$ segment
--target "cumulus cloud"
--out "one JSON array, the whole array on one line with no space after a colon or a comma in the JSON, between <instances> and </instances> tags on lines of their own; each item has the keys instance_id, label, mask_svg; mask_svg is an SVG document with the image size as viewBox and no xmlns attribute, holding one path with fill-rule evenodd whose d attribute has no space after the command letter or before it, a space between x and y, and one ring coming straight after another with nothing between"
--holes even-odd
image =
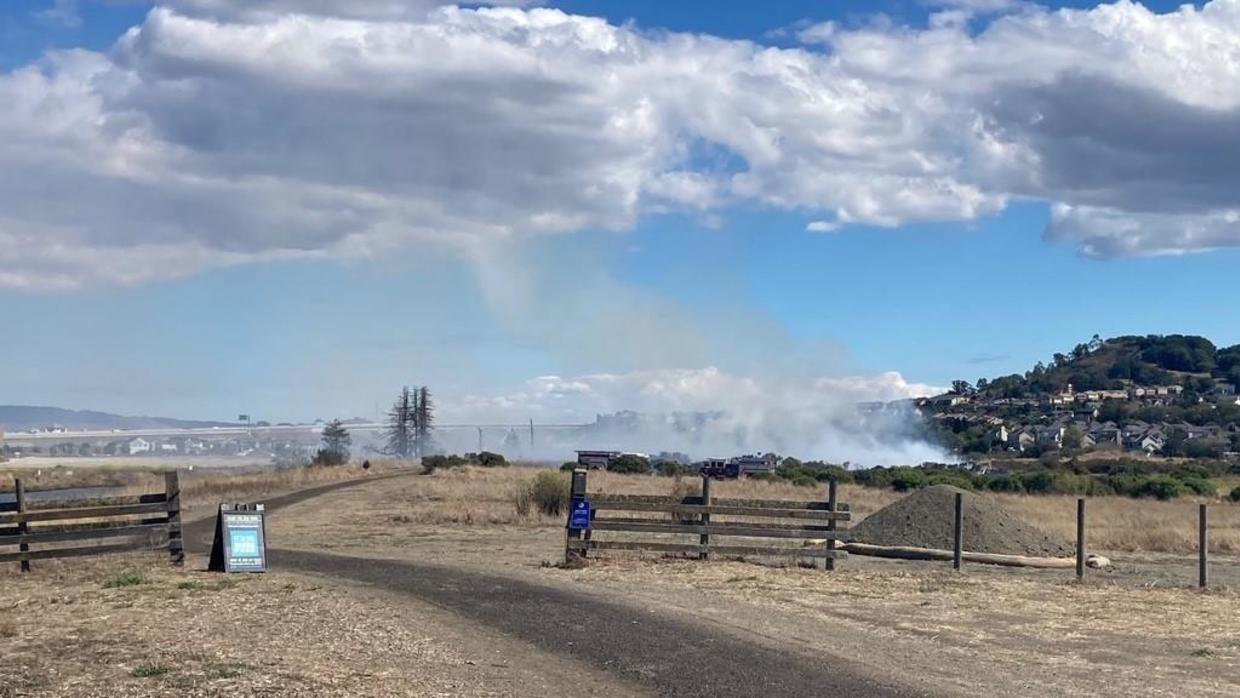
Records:
<instances>
[{"instance_id":1,"label":"cumulus cloud","mask_svg":"<svg viewBox=\"0 0 1240 698\"><path fill-rule=\"evenodd\" d=\"M922 220L968 220L995 213L1017 198L1048 201L1058 207L1046 235L1097 256L1181 253L1240 244L1233 220L1240 206L1233 154L1240 148L1240 0L1221 0L1160 15L1127 0L1087 10L1050 10L1001 2L953 2L951 11L998 12L982 26L950 21L916 29L880 23L858 29L820 28L808 34L822 49L782 49L702 35L656 33L538 7L461 8L422 2L174 0L154 10L106 53L67 51L0 75L0 168L0 285L62 289L94 284L135 283L255 260L310 257L368 258L414 244L440 244L469 253L494 241L588 229L627 230L646 212L687 211L713 222L738 203L805 212L812 221L887 226Z\"/></svg>"},{"instance_id":2,"label":"cumulus cloud","mask_svg":"<svg viewBox=\"0 0 1240 698\"><path fill-rule=\"evenodd\" d=\"M168 0L165 4L185 14L217 18L233 21L264 22L291 14L376 21L421 20L437 7L454 4L468 4L498 6L521 6L541 4L536 0L490 0L472 3L455 3L443 0Z\"/></svg>"}]
</instances>

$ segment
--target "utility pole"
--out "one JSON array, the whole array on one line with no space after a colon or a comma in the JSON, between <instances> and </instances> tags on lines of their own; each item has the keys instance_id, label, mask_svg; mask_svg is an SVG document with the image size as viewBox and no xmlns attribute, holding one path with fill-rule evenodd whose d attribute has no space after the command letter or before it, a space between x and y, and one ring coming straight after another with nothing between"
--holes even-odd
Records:
<instances>
[{"instance_id":1,"label":"utility pole","mask_svg":"<svg viewBox=\"0 0 1240 698\"><path fill-rule=\"evenodd\" d=\"M530 450L532 454L534 446L534 422L532 418L529 421L529 440Z\"/></svg>"},{"instance_id":2,"label":"utility pole","mask_svg":"<svg viewBox=\"0 0 1240 698\"><path fill-rule=\"evenodd\" d=\"M482 427L477 427L478 435L478 453L481 453L483 450L483 431Z\"/></svg>"}]
</instances>

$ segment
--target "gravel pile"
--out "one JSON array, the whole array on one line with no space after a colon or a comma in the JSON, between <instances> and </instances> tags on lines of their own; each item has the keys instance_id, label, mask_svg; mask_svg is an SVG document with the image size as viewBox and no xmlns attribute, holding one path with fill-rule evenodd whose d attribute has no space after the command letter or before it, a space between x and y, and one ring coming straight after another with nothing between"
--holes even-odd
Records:
<instances>
[{"instance_id":1,"label":"gravel pile","mask_svg":"<svg viewBox=\"0 0 1240 698\"><path fill-rule=\"evenodd\" d=\"M850 530L849 540L877 545L951 549L953 544L954 497L957 492L964 493L964 521L963 546L965 551L1035 556L1060 557L1072 554L1073 548L1065 541L1056 539L1030 524L1016 517L989 498L948 485L936 485L917 491L870 515Z\"/></svg>"}]
</instances>

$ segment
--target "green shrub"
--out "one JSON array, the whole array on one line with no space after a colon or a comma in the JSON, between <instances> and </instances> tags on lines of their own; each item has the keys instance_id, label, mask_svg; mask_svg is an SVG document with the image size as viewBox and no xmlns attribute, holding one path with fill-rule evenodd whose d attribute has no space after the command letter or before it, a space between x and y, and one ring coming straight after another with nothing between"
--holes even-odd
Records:
<instances>
[{"instance_id":1,"label":"green shrub","mask_svg":"<svg viewBox=\"0 0 1240 698\"><path fill-rule=\"evenodd\" d=\"M171 669L165 666L156 664L144 664L136 667L130 672L132 677L139 678L152 678L162 676L171 672Z\"/></svg>"},{"instance_id":2,"label":"green shrub","mask_svg":"<svg viewBox=\"0 0 1240 698\"><path fill-rule=\"evenodd\" d=\"M788 480L793 485L805 487L816 487L819 485L819 481L811 475L807 473L801 473Z\"/></svg>"},{"instance_id":3,"label":"green shrub","mask_svg":"<svg viewBox=\"0 0 1240 698\"><path fill-rule=\"evenodd\" d=\"M833 479L842 484L853 482L852 472L840 466L817 463L805 466L807 470L812 473L815 478L821 482L829 481Z\"/></svg>"},{"instance_id":4,"label":"green shrub","mask_svg":"<svg viewBox=\"0 0 1240 698\"><path fill-rule=\"evenodd\" d=\"M571 499L571 480L562 473L553 471L545 471L540 473L528 483L518 489L514 496L514 506L519 515L526 516L534 512L549 516L559 516L567 513Z\"/></svg>"},{"instance_id":5,"label":"green shrub","mask_svg":"<svg viewBox=\"0 0 1240 698\"><path fill-rule=\"evenodd\" d=\"M124 570L103 583L103 588L119 588L142 585L149 582L143 570L134 568Z\"/></svg>"},{"instance_id":6,"label":"green shrub","mask_svg":"<svg viewBox=\"0 0 1240 698\"><path fill-rule=\"evenodd\" d=\"M1043 494L1051 491L1054 484L1054 479L1051 473L1045 469L1032 472L1019 474L1022 486L1026 492L1033 494Z\"/></svg>"},{"instance_id":7,"label":"green shrub","mask_svg":"<svg viewBox=\"0 0 1240 698\"><path fill-rule=\"evenodd\" d=\"M1171 500L1185 493L1185 486L1178 480L1167 475L1157 475L1142 479L1129 495L1140 498L1155 498L1161 500Z\"/></svg>"},{"instance_id":8,"label":"green shrub","mask_svg":"<svg viewBox=\"0 0 1240 698\"><path fill-rule=\"evenodd\" d=\"M654 463L654 470L660 475L669 477L686 475L691 473L691 467L677 461L669 460L661 460Z\"/></svg>"},{"instance_id":9,"label":"green shrub","mask_svg":"<svg viewBox=\"0 0 1240 698\"><path fill-rule=\"evenodd\" d=\"M1005 474L989 478L986 483L986 488L991 491L996 492L1021 493L1025 492L1021 479L1016 476Z\"/></svg>"},{"instance_id":10,"label":"green shrub","mask_svg":"<svg viewBox=\"0 0 1240 698\"><path fill-rule=\"evenodd\" d=\"M1052 472L1051 479L1050 493L1080 495L1088 493L1093 479L1091 476L1068 472Z\"/></svg>"},{"instance_id":11,"label":"green shrub","mask_svg":"<svg viewBox=\"0 0 1240 698\"><path fill-rule=\"evenodd\" d=\"M1234 502L1240 502L1240 485L1231 490L1229 497Z\"/></svg>"},{"instance_id":12,"label":"green shrub","mask_svg":"<svg viewBox=\"0 0 1240 698\"><path fill-rule=\"evenodd\" d=\"M646 458L633 454L624 454L612 460L608 465L607 470L612 472L634 474L645 474L650 472L650 463Z\"/></svg>"},{"instance_id":13,"label":"green shrub","mask_svg":"<svg viewBox=\"0 0 1240 698\"><path fill-rule=\"evenodd\" d=\"M962 489L971 490L976 489L976 484L973 478L967 473L959 471L950 471L932 470L926 472L926 477L927 485L938 485L943 484L958 487Z\"/></svg>"},{"instance_id":14,"label":"green shrub","mask_svg":"<svg viewBox=\"0 0 1240 698\"><path fill-rule=\"evenodd\" d=\"M892 489L898 492L906 492L910 490L924 488L928 482L927 476L923 471L910 468L900 468L892 475L891 484Z\"/></svg>"},{"instance_id":15,"label":"green shrub","mask_svg":"<svg viewBox=\"0 0 1240 698\"><path fill-rule=\"evenodd\" d=\"M565 462L560 466L559 470L562 472L571 472L579 467L579 465L575 460L570 462Z\"/></svg>"},{"instance_id":16,"label":"green shrub","mask_svg":"<svg viewBox=\"0 0 1240 698\"><path fill-rule=\"evenodd\" d=\"M1206 497L1215 497L1218 493L1217 486L1211 481L1202 477L1184 477L1180 479L1185 488L1196 495Z\"/></svg>"},{"instance_id":17,"label":"green shrub","mask_svg":"<svg viewBox=\"0 0 1240 698\"><path fill-rule=\"evenodd\" d=\"M1110 496L1118 494L1108 478L1090 477L1087 481L1087 487L1083 494L1093 497Z\"/></svg>"},{"instance_id":18,"label":"green shrub","mask_svg":"<svg viewBox=\"0 0 1240 698\"><path fill-rule=\"evenodd\" d=\"M891 487L894 469L886 468L880 466L854 472L851 476L853 481L861 485L870 487L883 488Z\"/></svg>"},{"instance_id":19,"label":"green shrub","mask_svg":"<svg viewBox=\"0 0 1240 698\"><path fill-rule=\"evenodd\" d=\"M508 462L502 454L486 451L482 451L477 454L466 454L468 458L481 467L503 467L508 466Z\"/></svg>"}]
</instances>

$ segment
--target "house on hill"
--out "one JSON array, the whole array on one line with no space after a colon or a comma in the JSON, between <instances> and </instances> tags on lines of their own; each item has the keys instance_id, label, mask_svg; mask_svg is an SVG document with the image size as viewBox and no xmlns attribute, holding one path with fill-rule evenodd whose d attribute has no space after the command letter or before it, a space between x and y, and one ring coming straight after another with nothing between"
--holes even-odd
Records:
<instances>
[{"instance_id":1,"label":"house on hill","mask_svg":"<svg viewBox=\"0 0 1240 698\"><path fill-rule=\"evenodd\" d=\"M1113 425L1108 423L1108 425L1097 426L1086 433L1092 442L1092 447L1099 449L1119 449L1123 447L1123 436L1122 431Z\"/></svg>"},{"instance_id":2,"label":"house on hill","mask_svg":"<svg viewBox=\"0 0 1240 698\"><path fill-rule=\"evenodd\" d=\"M1009 432L1006 442L1010 448L1014 449L1018 452L1023 452L1028 449L1033 447L1037 442L1037 436L1033 429L1026 427L1021 427Z\"/></svg>"},{"instance_id":3,"label":"house on hill","mask_svg":"<svg viewBox=\"0 0 1240 698\"><path fill-rule=\"evenodd\" d=\"M1166 436L1158 427L1151 427L1142 431L1133 433L1125 439L1124 446L1131 450L1138 450L1151 454L1162 450L1166 443Z\"/></svg>"}]
</instances>

